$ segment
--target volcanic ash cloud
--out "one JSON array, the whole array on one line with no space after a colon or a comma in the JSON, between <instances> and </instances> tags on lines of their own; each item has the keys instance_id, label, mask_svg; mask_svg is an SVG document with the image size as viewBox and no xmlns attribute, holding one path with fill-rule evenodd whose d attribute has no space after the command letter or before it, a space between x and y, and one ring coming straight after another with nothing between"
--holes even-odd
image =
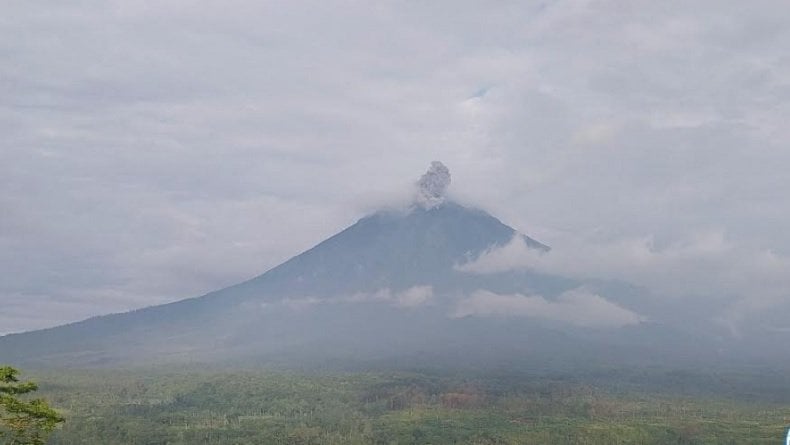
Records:
<instances>
[{"instance_id":1,"label":"volcanic ash cloud","mask_svg":"<svg viewBox=\"0 0 790 445\"><path fill-rule=\"evenodd\" d=\"M417 183L418 188L416 200L417 204L426 209L430 209L440 204L444 201L444 194L451 181L449 169L442 163L438 161L433 161L427 172L423 175Z\"/></svg>"}]
</instances>

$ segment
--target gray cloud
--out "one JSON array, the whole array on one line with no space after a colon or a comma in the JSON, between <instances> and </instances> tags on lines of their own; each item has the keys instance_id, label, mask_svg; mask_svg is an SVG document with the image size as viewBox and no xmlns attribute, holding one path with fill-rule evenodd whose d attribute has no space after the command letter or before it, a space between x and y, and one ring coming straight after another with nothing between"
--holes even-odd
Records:
<instances>
[{"instance_id":1,"label":"gray cloud","mask_svg":"<svg viewBox=\"0 0 790 445\"><path fill-rule=\"evenodd\" d=\"M552 251L546 252L530 249L519 236L503 247L490 250L473 261L456 266L459 270L470 273L487 274L515 270L531 270L585 280L610 280L631 283L650 290L668 306L689 305L689 298L698 304L707 304L709 317L725 323L734 333L739 331L743 322L752 321L768 308L780 305L790 296L790 258L768 250L756 250L729 240L720 229L697 233L692 237L661 246L651 237L629 239L621 238L609 241L582 239L569 235L557 240Z\"/></svg>"},{"instance_id":2,"label":"gray cloud","mask_svg":"<svg viewBox=\"0 0 790 445\"><path fill-rule=\"evenodd\" d=\"M561 322L583 327L604 328L614 328L637 324L643 321L642 317L631 311L615 304L598 295L580 288L563 293L554 300L548 300L542 296L532 295L502 295L486 291L478 291L469 297L459 302L455 310L451 315L458 318L471 316L494 317L529 317Z\"/></svg>"},{"instance_id":3,"label":"gray cloud","mask_svg":"<svg viewBox=\"0 0 790 445\"><path fill-rule=\"evenodd\" d=\"M451 176L449 170L445 165L438 161L433 161L430 166L427 172L423 174L417 183L417 196L416 198L417 204L427 209L433 208L443 202L445 198L445 192L451 181Z\"/></svg>"},{"instance_id":4,"label":"gray cloud","mask_svg":"<svg viewBox=\"0 0 790 445\"><path fill-rule=\"evenodd\" d=\"M399 291L394 291L388 288L384 288L372 293L361 293L342 298L338 301L345 302L386 302L396 307L405 308L412 308L424 305L430 303L434 296L433 287L429 285L418 285Z\"/></svg>"},{"instance_id":5,"label":"gray cloud","mask_svg":"<svg viewBox=\"0 0 790 445\"><path fill-rule=\"evenodd\" d=\"M492 7L469 2L347 4L296 1L275 5L243 0L197 7L175 0L156 2L10 2L0 22L0 255L0 300L14 311L0 311L0 333L30 329L197 295L255 275L332 234L381 203L409 201L412 181L433 158L453 166L453 196L484 208L540 240L584 239L619 245L650 238L657 252L702 233L719 231L733 248L716 256L717 270L734 270L758 257L770 266L768 251L780 261L790 253L786 199L790 105L790 64L785 49L790 32L781 19L790 12L787 2L623 2L605 1L507 2ZM769 310L780 297L764 297L740 296L743 305ZM772 287L779 295L786 284L779 279Z\"/></svg>"},{"instance_id":6,"label":"gray cloud","mask_svg":"<svg viewBox=\"0 0 790 445\"><path fill-rule=\"evenodd\" d=\"M325 304L348 304L371 303L385 303L391 306L405 309L418 307L430 303L434 296L433 287L426 285L421 285L412 287L399 291L393 291L388 288L383 288L371 293L360 293L344 297L335 298L315 297L309 297L285 298L278 303L291 310L304 310L316 305Z\"/></svg>"}]
</instances>

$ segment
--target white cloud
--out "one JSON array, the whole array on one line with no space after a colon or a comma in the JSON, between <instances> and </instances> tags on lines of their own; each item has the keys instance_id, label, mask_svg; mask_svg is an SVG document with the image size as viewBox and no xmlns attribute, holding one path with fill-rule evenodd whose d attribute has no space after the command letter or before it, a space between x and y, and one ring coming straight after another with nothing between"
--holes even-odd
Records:
<instances>
[{"instance_id":1,"label":"white cloud","mask_svg":"<svg viewBox=\"0 0 790 445\"><path fill-rule=\"evenodd\" d=\"M401 291L394 292L388 288L383 288L371 293L359 293L348 296L331 298L323 297L293 297L285 298L279 302L283 306L291 310L301 311L317 305L330 304L385 303L400 308L416 308L430 303L434 296L433 290L432 286L423 285L419 286L414 286Z\"/></svg>"},{"instance_id":2,"label":"white cloud","mask_svg":"<svg viewBox=\"0 0 790 445\"><path fill-rule=\"evenodd\" d=\"M397 293L395 297L396 306L409 308L421 306L428 303L433 297L433 290L431 286L414 286L404 291Z\"/></svg>"},{"instance_id":3,"label":"white cloud","mask_svg":"<svg viewBox=\"0 0 790 445\"><path fill-rule=\"evenodd\" d=\"M286 298L281 301L281 304L287 308L294 311L302 311L310 308L316 305L322 304L327 302L328 300L324 299L320 299L315 297L304 297L302 298Z\"/></svg>"},{"instance_id":4,"label":"white cloud","mask_svg":"<svg viewBox=\"0 0 790 445\"><path fill-rule=\"evenodd\" d=\"M668 304L688 304L687 298L711 302L711 316L719 318L733 328L739 322L762 311L766 311L790 296L790 258L779 255L769 250L753 250L729 240L721 229L699 233L684 240L660 246L650 237L604 241L592 241L566 236L553 245L552 251L546 252L528 248L519 236L505 246L488 251L474 261L456 266L460 270L471 273L485 274L524 269L585 280L614 280L630 283L649 289Z\"/></svg>"},{"instance_id":5,"label":"white cloud","mask_svg":"<svg viewBox=\"0 0 790 445\"><path fill-rule=\"evenodd\" d=\"M459 302L452 316L457 318L470 316L493 317L530 317L562 322L584 327L611 328L637 324L644 320L638 314L617 305L596 294L592 293L580 288L563 293L554 300L548 300L542 296L517 294L511 295L502 295L486 291L477 291L471 296Z\"/></svg>"},{"instance_id":6,"label":"white cloud","mask_svg":"<svg viewBox=\"0 0 790 445\"><path fill-rule=\"evenodd\" d=\"M341 298L341 301L350 302L386 302L394 306L404 308L412 308L428 304L434 296L433 289L431 285L417 285L401 291L393 291L388 288L384 288L372 293L360 293L345 298Z\"/></svg>"},{"instance_id":7,"label":"white cloud","mask_svg":"<svg viewBox=\"0 0 790 445\"><path fill-rule=\"evenodd\" d=\"M612 1L503 2L494 7L471 2L357 3L340 8L330 3L298 0L273 4L245 0L191 9L179 0L154 2L11 2L0 27L0 176L0 299L17 307L14 317L0 314L0 331L42 326L17 320L38 318L50 324L197 295L249 278L338 231L381 202L406 194L431 160L440 159L453 171L452 195L479 205L523 231L546 241L552 233L583 234L600 228L610 238L637 239L647 232L666 245L684 239L686 232L721 226L738 250L773 269L770 249L779 258L790 253L786 199L790 105L790 64L785 51L790 32L783 19L790 11L788 2L702 1L698 2ZM93 296L92 304L47 311L48 298L68 306L75 293ZM124 299L101 297L123 293Z\"/></svg>"}]
</instances>

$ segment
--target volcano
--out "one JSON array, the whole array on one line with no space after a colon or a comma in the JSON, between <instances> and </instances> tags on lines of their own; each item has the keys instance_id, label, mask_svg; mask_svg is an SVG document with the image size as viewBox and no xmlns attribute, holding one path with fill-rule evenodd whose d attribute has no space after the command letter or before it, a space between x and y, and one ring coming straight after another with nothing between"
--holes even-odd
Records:
<instances>
[{"instance_id":1,"label":"volcano","mask_svg":"<svg viewBox=\"0 0 790 445\"><path fill-rule=\"evenodd\" d=\"M124 313L102 316L54 328L0 337L0 361L36 366L122 366L131 364L252 362L259 363L361 363L391 360L418 362L441 360L479 362L590 357L609 357L614 353L644 355L644 344L655 343L655 327L636 314L641 309L624 297L633 293L633 289L607 290L621 297L614 303L595 293L595 285L529 271L486 274L469 273L462 267L490 251L516 241L540 254L549 254L551 248L521 233L482 210L466 207L445 198L450 172L436 161L418 183L417 197L409 208L375 212L308 250L248 281L194 298ZM631 317L613 327L584 321L603 310ZM638 338L651 338L641 345Z\"/></svg>"}]
</instances>

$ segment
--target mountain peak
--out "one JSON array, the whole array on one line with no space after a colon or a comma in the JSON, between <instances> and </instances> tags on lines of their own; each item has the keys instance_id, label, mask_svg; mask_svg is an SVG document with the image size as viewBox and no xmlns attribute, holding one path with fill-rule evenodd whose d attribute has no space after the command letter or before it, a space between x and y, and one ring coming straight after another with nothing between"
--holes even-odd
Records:
<instances>
[{"instance_id":1,"label":"mountain peak","mask_svg":"<svg viewBox=\"0 0 790 445\"><path fill-rule=\"evenodd\" d=\"M371 292L384 288L403 289L418 285L431 284L435 286L450 285L458 277L454 266L476 257L490 248L505 246L515 236L522 236L528 246L544 250L548 247L519 233L484 211L463 206L436 194L441 198L433 201L429 207L415 205L407 212L382 210L362 218L358 222L279 266L248 282L251 295L295 296L312 295L336 296L353 294L360 291Z\"/></svg>"},{"instance_id":2,"label":"mountain peak","mask_svg":"<svg viewBox=\"0 0 790 445\"><path fill-rule=\"evenodd\" d=\"M460 271L457 267L491 249L504 246L516 236L522 237L529 246L544 250L549 248L523 235L483 210L466 207L446 198L445 192L450 182L449 168L437 160L417 182L418 192L414 205L407 209L382 210L362 218L354 224L302 253L250 280L198 297L127 313L102 317L55 329L0 339L0 358L83 364L88 360L112 362L138 356L156 361L179 357L248 357L285 351L312 351L345 348L356 343L377 350L384 341L399 346L406 337L420 349L428 333L451 322L447 315L455 299L479 289L491 289L501 292L516 292L526 288L540 290L542 282L528 274L516 279L470 274ZM423 324L413 333L401 334L401 326L412 322L410 317L416 317ZM378 333L380 326L389 326L389 333ZM137 345L134 354L128 351L131 344Z\"/></svg>"}]
</instances>

